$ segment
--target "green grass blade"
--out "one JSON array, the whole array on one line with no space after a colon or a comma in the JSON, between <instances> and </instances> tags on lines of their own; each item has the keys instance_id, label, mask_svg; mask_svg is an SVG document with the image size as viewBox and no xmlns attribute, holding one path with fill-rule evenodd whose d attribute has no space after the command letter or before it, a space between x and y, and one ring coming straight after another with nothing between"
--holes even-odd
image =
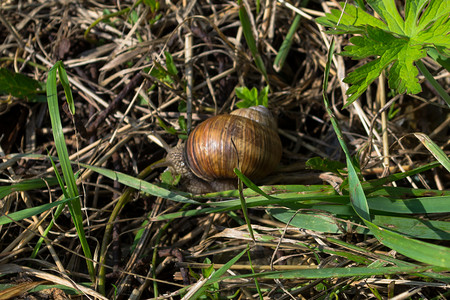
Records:
<instances>
[{"instance_id":1,"label":"green grass blade","mask_svg":"<svg viewBox=\"0 0 450 300\"><path fill-rule=\"evenodd\" d=\"M62 62L58 62L54 65L58 68L59 77L60 81L65 93L66 99L67 102L71 113L75 115L75 109L73 97L70 87L68 77Z\"/></svg>"},{"instance_id":2,"label":"green grass blade","mask_svg":"<svg viewBox=\"0 0 450 300\"><path fill-rule=\"evenodd\" d=\"M293 21L283 42L279 49L277 56L275 58L273 65L274 70L278 72L282 69L287 56L288 55L293 41L293 37L297 30L300 24L301 18L300 14L296 14ZM303 0L300 5L300 7L306 7L309 1L310 0Z\"/></svg>"},{"instance_id":3,"label":"green grass blade","mask_svg":"<svg viewBox=\"0 0 450 300\"><path fill-rule=\"evenodd\" d=\"M202 286L202 287L198 289L195 293L188 298L193 300L197 299L202 296L209 285L219 281L221 280L221 276L244 255L248 250L247 248L233 258L212 274Z\"/></svg>"},{"instance_id":4,"label":"green grass blade","mask_svg":"<svg viewBox=\"0 0 450 300\"><path fill-rule=\"evenodd\" d=\"M330 215L325 212L312 211L297 211L289 210L282 208L274 208L272 209L268 209L269 214L282 222L286 224L288 223L292 226L294 226L298 228L302 228L319 232L336 233L343 233L340 222L338 222L336 218Z\"/></svg>"},{"instance_id":5,"label":"green grass blade","mask_svg":"<svg viewBox=\"0 0 450 300\"><path fill-rule=\"evenodd\" d=\"M300 24L301 16L297 14L294 19L292 24L280 48L276 57L275 58L273 65L274 70L278 72L283 68L284 63L292 45L293 37L298 28Z\"/></svg>"},{"instance_id":6,"label":"green grass blade","mask_svg":"<svg viewBox=\"0 0 450 300\"><path fill-rule=\"evenodd\" d=\"M449 248L421 241L409 238L376 225L367 221L365 223L369 228L382 243L404 255L425 263L446 268L450 268L450 250Z\"/></svg>"},{"instance_id":7,"label":"green grass blade","mask_svg":"<svg viewBox=\"0 0 450 300\"><path fill-rule=\"evenodd\" d=\"M252 32L250 20L246 10L243 4L239 1L240 8L239 11L239 17L245 38L248 46L253 56L256 65L263 75L267 83L269 83L267 72L263 61L260 55L257 47L255 38Z\"/></svg>"},{"instance_id":8,"label":"green grass blade","mask_svg":"<svg viewBox=\"0 0 450 300\"><path fill-rule=\"evenodd\" d=\"M15 212L7 214L9 215L0 216L0 225L3 225L8 224L12 222L19 221L39 214L52 208L56 206L61 205L73 200L74 199L63 199L65 200L54 201L56 202L41 205L39 206L25 209Z\"/></svg>"},{"instance_id":9,"label":"green grass blade","mask_svg":"<svg viewBox=\"0 0 450 300\"><path fill-rule=\"evenodd\" d=\"M447 170L449 173L450 171L450 160L448 157L441 148L434 143L428 136L422 133L413 133L431 153Z\"/></svg>"},{"instance_id":10,"label":"green grass blade","mask_svg":"<svg viewBox=\"0 0 450 300\"><path fill-rule=\"evenodd\" d=\"M264 298L262 294L260 286L258 281L257 278L254 278L256 290L257 290L260 300L263 300ZM256 274L255 270L254 270L251 258L250 251L247 252L249 264L251 267L252 274Z\"/></svg>"},{"instance_id":11,"label":"green grass blade","mask_svg":"<svg viewBox=\"0 0 450 300\"><path fill-rule=\"evenodd\" d=\"M259 195L261 195L267 198L268 199L277 199L272 197L263 191L241 172L240 173L239 169L235 168L234 171L235 173L247 187L251 189Z\"/></svg>"},{"instance_id":12,"label":"green grass blade","mask_svg":"<svg viewBox=\"0 0 450 300\"><path fill-rule=\"evenodd\" d=\"M374 215L373 222L374 224L388 228L392 231L406 235L410 237L425 239L450 240L450 222L429 220L425 220L413 218L402 217L396 216Z\"/></svg>"},{"instance_id":13,"label":"green grass blade","mask_svg":"<svg viewBox=\"0 0 450 300\"><path fill-rule=\"evenodd\" d=\"M370 189L371 190L366 190L366 194L371 197L376 196L381 196L390 197L394 199L405 199L425 197L448 196L450 195L450 190L446 191L444 190L422 189L409 188L405 187L399 187L385 186L383 187L379 187L374 190Z\"/></svg>"},{"instance_id":14,"label":"green grass blade","mask_svg":"<svg viewBox=\"0 0 450 300\"><path fill-rule=\"evenodd\" d=\"M302 228L319 232L344 234L349 231L361 234L374 234L365 228L362 221L355 220L356 214L352 211L351 207L347 207L347 211L341 211L330 209L334 206L325 206L317 205L310 209L296 210L281 208L275 208L267 210L270 215L282 222L298 228ZM450 240L450 222L418 219L410 217L390 216L373 214L373 223L387 228L410 237L425 239L446 240ZM353 226L348 229L348 223L349 219L353 221ZM339 205L334 205L338 209L343 207Z\"/></svg>"},{"instance_id":15,"label":"green grass blade","mask_svg":"<svg viewBox=\"0 0 450 300\"><path fill-rule=\"evenodd\" d=\"M63 210L65 206L63 205L59 205L54 215L49 224L44 231L44 232L37 242L31 255L31 258L34 258L37 254L41 246L44 241L44 237L46 237L48 233L51 229L53 227L54 223L59 216ZM62 178L57 170L56 164L55 163L52 157L49 157L52 165L55 171L56 177L59 184L64 194L63 200L68 198L67 191L64 187L64 183Z\"/></svg>"},{"instance_id":16,"label":"green grass blade","mask_svg":"<svg viewBox=\"0 0 450 300\"><path fill-rule=\"evenodd\" d=\"M369 184L372 187L382 186L387 184L393 182L404 179L404 178L418 174L429 170L436 167L440 166L439 162L434 162L430 163L405 172L392 174L385 177L371 180L362 183L365 189L369 188Z\"/></svg>"},{"instance_id":17,"label":"green grass blade","mask_svg":"<svg viewBox=\"0 0 450 300\"><path fill-rule=\"evenodd\" d=\"M371 210L375 210L384 212L388 212L398 214L417 214L440 213L448 213L450 208L450 195L445 196L427 197L421 197L409 199L395 199L391 196L392 197L368 197L367 199Z\"/></svg>"},{"instance_id":18,"label":"green grass blade","mask_svg":"<svg viewBox=\"0 0 450 300\"><path fill-rule=\"evenodd\" d=\"M428 50L427 48L427 54L437 62L448 71L450 72L450 58L438 52L437 49L433 48L429 48Z\"/></svg>"},{"instance_id":19,"label":"green grass blade","mask_svg":"<svg viewBox=\"0 0 450 300\"><path fill-rule=\"evenodd\" d=\"M37 254L41 247L45 237L47 237L48 233L49 233L53 226L55 221L57 220L59 216L62 212L65 206L65 205L62 204L58 206L55 212L53 217L44 231L42 235L37 242L31 255L30 256L31 258L35 258L37 255Z\"/></svg>"},{"instance_id":20,"label":"green grass blade","mask_svg":"<svg viewBox=\"0 0 450 300\"><path fill-rule=\"evenodd\" d=\"M47 98L53 133L58 156L67 190L67 197L74 199L67 203L84 253L87 258L86 261L89 273L93 282L95 279L95 272L92 260L92 256L85 234L82 222L83 222L83 216L76 182L69 158L68 152L63 133L58 104L57 91L57 72L59 69L61 82L63 86L68 101L73 101L70 89L65 71L60 71L64 68L61 61L59 61L49 70L47 82Z\"/></svg>"},{"instance_id":21,"label":"green grass blade","mask_svg":"<svg viewBox=\"0 0 450 300\"><path fill-rule=\"evenodd\" d=\"M47 187L47 185L51 187L57 184L58 182L56 178L54 177L49 177L47 178L38 178L34 179L24 180L20 182L12 184L8 186L1 186L0 189L0 199L1 199L14 192L23 191L27 191Z\"/></svg>"},{"instance_id":22,"label":"green grass blade","mask_svg":"<svg viewBox=\"0 0 450 300\"><path fill-rule=\"evenodd\" d=\"M132 176L121 173L103 168L98 167L80 163L80 166L90 169L109 178L127 186L131 187L149 194L178 202L194 204L200 204L199 202L191 199L187 198L188 194L183 195L181 192L177 193L163 188Z\"/></svg>"},{"instance_id":23,"label":"green grass blade","mask_svg":"<svg viewBox=\"0 0 450 300\"><path fill-rule=\"evenodd\" d=\"M352 202L354 208L358 215L360 215L363 219L370 220L369 207L367 203L366 198L357 174L354 163L350 155L350 153L344 141L343 135L339 125L335 118L330 106L326 92L328 89L328 80L334 48L335 40L333 39L329 50L328 61L326 65L323 87L323 97L326 109L331 118L331 122L337 136L342 149L346 156L348 173L349 183L350 198Z\"/></svg>"},{"instance_id":24,"label":"green grass blade","mask_svg":"<svg viewBox=\"0 0 450 300\"><path fill-rule=\"evenodd\" d=\"M250 219L248 215L248 210L246 202L246 199L243 194L243 183L242 178L247 179L239 170L238 168L235 168L234 171L238 176L238 184L239 196L241 207L244 217L246 223L248 228L249 234L254 242L255 238L253 230Z\"/></svg>"},{"instance_id":25,"label":"green grass blade","mask_svg":"<svg viewBox=\"0 0 450 300\"><path fill-rule=\"evenodd\" d=\"M416 65L428 81L438 93L441 97L447 104L450 108L450 96L444 89L434 78L430 72L428 70L421 60L419 60L415 62Z\"/></svg>"},{"instance_id":26,"label":"green grass blade","mask_svg":"<svg viewBox=\"0 0 450 300\"><path fill-rule=\"evenodd\" d=\"M221 278L223 280L242 278L254 278L252 277L271 279L308 279L331 278L341 278L359 276L380 276L398 274L407 274L423 272L430 270L430 266L408 266L406 267L380 267L376 268L366 267L336 268L309 269L301 270L276 271L253 274L235 275L237 276ZM439 268L434 268L437 270L442 270Z\"/></svg>"}]
</instances>

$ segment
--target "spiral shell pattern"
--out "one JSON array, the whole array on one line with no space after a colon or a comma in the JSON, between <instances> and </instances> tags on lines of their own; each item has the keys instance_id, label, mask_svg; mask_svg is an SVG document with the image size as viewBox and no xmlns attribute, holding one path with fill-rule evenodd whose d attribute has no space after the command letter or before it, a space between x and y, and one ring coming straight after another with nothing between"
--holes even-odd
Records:
<instances>
[{"instance_id":1,"label":"spiral shell pattern","mask_svg":"<svg viewBox=\"0 0 450 300\"><path fill-rule=\"evenodd\" d=\"M253 180L261 179L273 171L280 161L282 152L282 148L280 139L274 127L267 126L243 116L237 115L219 115L208 119L196 127L189 136L185 148L184 152L185 161L195 175L207 181L212 181L218 179L236 178L233 168L239 168L244 175ZM275 124L274 121L266 124Z\"/></svg>"}]
</instances>

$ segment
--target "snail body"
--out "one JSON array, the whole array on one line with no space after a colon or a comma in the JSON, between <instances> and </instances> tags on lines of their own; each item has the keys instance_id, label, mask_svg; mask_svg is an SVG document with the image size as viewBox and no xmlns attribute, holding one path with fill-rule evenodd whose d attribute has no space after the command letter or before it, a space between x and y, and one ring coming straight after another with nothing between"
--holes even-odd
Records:
<instances>
[{"instance_id":1,"label":"snail body","mask_svg":"<svg viewBox=\"0 0 450 300\"><path fill-rule=\"evenodd\" d=\"M262 106L257 106L245 109L239 109L229 114L215 116L204 121L191 132L186 143L171 150L166 159L171 162L176 172L187 181L186 187L189 192L198 193L217 191L235 188L236 178L233 168L239 168L244 175L252 180L262 179L275 169L281 158L282 148L280 139L276 131L276 123L268 109Z\"/></svg>"}]
</instances>

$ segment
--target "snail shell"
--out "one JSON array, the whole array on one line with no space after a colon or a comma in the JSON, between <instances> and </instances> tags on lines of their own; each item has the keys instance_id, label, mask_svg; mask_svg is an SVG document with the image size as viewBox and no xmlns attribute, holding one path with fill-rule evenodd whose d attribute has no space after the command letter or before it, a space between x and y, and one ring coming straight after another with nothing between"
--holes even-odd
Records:
<instances>
[{"instance_id":1,"label":"snail shell","mask_svg":"<svg viewBox=\"0 0 450 300\"><path fill-rule=\"evenodd\" d=\"M183 151L184 161L193 173L198 177L209 182L236 178L233 168L239 168L244 175L253 180L261 179L273 171L280 161L282 152L281 142L276 130L276 123L268 109L262 105L246 109L239 109L228 115L219 115L208 119L196 127L189 136Z\"/></svg>"}]
</instances>

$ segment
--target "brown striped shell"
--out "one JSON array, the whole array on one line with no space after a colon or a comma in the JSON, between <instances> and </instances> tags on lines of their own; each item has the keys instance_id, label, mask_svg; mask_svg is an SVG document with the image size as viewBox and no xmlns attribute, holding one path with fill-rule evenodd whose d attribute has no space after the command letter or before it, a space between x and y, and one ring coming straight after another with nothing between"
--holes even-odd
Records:
<instances>
[{"instance_id":1,"label":"brown striped shell","mask_svg":"<svg viewBox=\"0 0 450 300\"><path fill-rule=\"evenodd\" d=\"M249 117L245 111L226 115L219 115L208 119L196 127L189 136L184 149L184 160L194 174L198 177L208 181L214 181L220 179L237 178L233 170L239 167L245 176L253 180L261 179L273 171L280 161L282 152L281 142L276 130L276 124L267 108L260 106L250 109ZM262 110L262 115L254 111ZM253 120L260 118L264 120Z\"/></svg>"}]
</instances>

